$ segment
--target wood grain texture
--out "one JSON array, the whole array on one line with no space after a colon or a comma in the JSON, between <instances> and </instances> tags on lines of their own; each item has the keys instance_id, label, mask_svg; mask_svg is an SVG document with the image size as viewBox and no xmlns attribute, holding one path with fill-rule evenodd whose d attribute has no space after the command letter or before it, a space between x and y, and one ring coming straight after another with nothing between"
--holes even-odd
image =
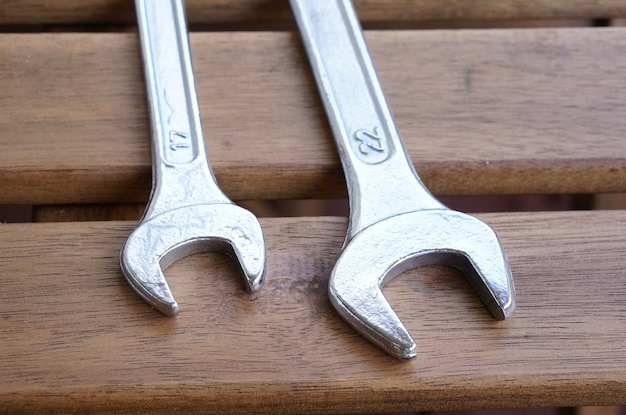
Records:
<instances>
[{"instance_id":1,"label":"wood grain texture","mask_svg":"<svg viewBox=\"0 0 626 415\"><path fill-rule=\"evenodd\" d=\"M529 19L598 18L626 17L626 6L621 0L537 0L533 1L513 0L364 0L354 0L360 18L366 22L396 21L446 21ZM5 0L0 3L2 12L0 16L0 24L106 24L134 23L134 11L131 2L123 0L56 0L52 2L41 0ZM291 22L293 18L287 0L187 0L186 3L190 22L196 24L254 23L255 25L279 22Z\"/></svg>"},{"instance_id":2,"label":"wood grain texture","mask_svg":"<svg viewBox=\"0 0 626 415\"><path fill-rule=\"evenodd\" d=\"M124 280L118 266L118 250L133 226L130 222L0 225L0 399L2 412L83 413L87 412L214 413L338 413L514 407L626 404L626 256L626 237L620 224L626 223L626 211L483 215L496 228L508 253L516 283L518 306L511 320L494 322L458 272L444 267L426 267L406 272L386 285L385 294L418 342L418 359L403 363L384 354L357 335L333 312L326 295L327 279L342 244L346 223L344 218L262 219L268 247L268 271L266 287L252 297L245 293L236 277L236 269L226 257L215 254L198 254L173 264L165 273L182 308L177 319L164 318L139 299Z\"/></svg>"},{"instance_id":3,"label":"wood grain texture","mask_svg":"<svg viewBox=\"0 0 626 415\"><path fill-rule=\"evenodd\" d=\"M493 194L622 192L626 190L626 147L624 143L626 103L620 91L626 90L625 28L569 29L367 32L367 38L409 154L428 187L436 194ZM0 203L145 203L149 193L151 170L149 131L139 50L135 34L3 34L0 41L0 137ZM299 37L293 33L194 33L191 37L197 83L209 152L217 178L224 191L234 199L320 198L345 196L343 173Z\"/></svg>"}]
</instances>

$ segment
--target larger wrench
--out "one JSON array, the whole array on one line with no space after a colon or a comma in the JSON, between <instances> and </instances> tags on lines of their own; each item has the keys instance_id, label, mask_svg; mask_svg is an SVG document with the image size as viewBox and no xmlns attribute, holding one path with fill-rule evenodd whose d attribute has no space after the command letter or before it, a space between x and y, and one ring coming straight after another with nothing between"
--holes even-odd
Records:
<instances>
[{"instance_id":1,"label":"larger wrench","mask_svg":"<svg viewBox=\"0 0 626 415\"><path fill-rule=\"evenodd\" d=\"M349 0L290 0L340 154L347 181L350 203L349 227L341 254L331 274L329 286L330 299L339 314L367 339L398 358L411 358L417 355L416 344L383 295L381 288L387 281L404 271L425 264L447 264L459 268L467 277L494 318L503 320L513 312L515 305L515 291L507 259L495 232L485 223L471 216L448 209L432 196L419 179L405 150L368 50L354 9Z\"/></svg>"},{"instance_id":2,"label":"larger wrench","mask_svg":"<svg viewBox=\"0 0 626 415\"><path fill-rule=\"evenodd\" d=\"M152 129L153 185L150 200L142 219L121 250L120 261L125 277L140 297L167 316L177 316L179 308L161 271L180 258L201 251L220 251L238 259L246 288L252 293L262 285L265 271L265 245L261 226L253 214L235 204L219 189L209 164L204 141L194 81L183 0L136 0L136 5Z\"/></svg>"}]
</instances>

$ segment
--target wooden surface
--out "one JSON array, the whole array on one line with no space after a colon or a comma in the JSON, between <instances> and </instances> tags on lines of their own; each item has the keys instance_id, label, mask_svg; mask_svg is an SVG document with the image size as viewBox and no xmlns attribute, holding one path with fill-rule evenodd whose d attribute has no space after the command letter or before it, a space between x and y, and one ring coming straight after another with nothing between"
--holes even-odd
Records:
<instances>
[{"instance_id":1,"label":"wooden surface","mask_svg":"<svg viewBox=\"0 0 626 415\"><path fill-rule=\"evenodd\" d=\"M118 266L118 250L134 225L129 222L97 222L65 224L20 224L0 226L0 399L0 408L29 412L85 413L94 411L159 413L213 411L217 413L339 413L417 410L624 404L626 395L626 301L626 237L620 224L626 223L626 211L505 214L482 215L499 233L510 258L518 295L518 308L510 321L494 322L458 272L439 266L408 271L389 283L384 292L416 339L419 347L418 359L407 362L395 361L353 332L332 310L326 292L328 275L341 247L347 221L342 218L262 219L268 247L268 271L266 287L252 298L242 290L233 265L224 255L198 254L176 263L165 272L182 309L177 319L163 317L139 299L124 280Z\"/></svg>"},{"instance_id":2,"label":"wooden surface","mask_svg":"<svg viewBox=\"0 0 626 415\"><path fill-rule=\"evenodd\" d=\"M34 204L34 219L66 223L0 224L0 413L357 413L626 404L626 247L625 210L482 215L497 230L509 255L517 289L517 309L510 321L494 322L458 272L441 266L410 270L388 284L384 292L418 342L419 358L409 362L396 361L361 338L336 315L327 299L327 280L344 238L346 218L324 217L262 218L268 246L268 282L259 294L247 296L236 277L236 268L224 255L198 254L175 263L165 274L182 308L177 320L163 317L137 297L120 273L117 252L136 222L114 220L135 218L142 213L150 188L150 144L141 61L130 0L0 0L0 203ZM366 36L410 156L428 187L437 195L526 194L626 192L626 76L626 27L513 30L368 31ZM191 43L207 143L219 184L231 198L264 205L268 199L344 197L343 173L298 35L286 0L186 0L193 30ZM524 19L541 19L534 24L626 17L626 3L621 0L463 0L355 0L364 27L377 29L518 24Z\"/></svg>"},{"instance_id":3,"label":"wooden surface","mask_svg":"<svg viewBox=\"0 0 626 415\"><path fill-rule=\"evenodd\" d=\"M626 90L626 60L620 58L626 48L626 28L582 29L422 31L385 31L366 34L400 129L416 168L430 189L437 194L585 193L626 191L626 147L622 145L626 128L626 102L621 91ZM71 34L5 34L0 37L0 144L0 203L146 203L150 185L150 142L139 48L135 34ZM345 196L345 184L339 161L299 38L295 33L192 33L191 40L206 137L215 173L222 189L234 199L324 198Z\"/></svg>"},{"instance_id":4,"label":"wooden surface","mask_svg":"<svg viewBox=\"0 0 626 415\"><path fill-rule=\"evenodd\" d=\"M366 22L408 22L452 20L456 21L481 20L595 18L626 17L626 6L622 0L537 0L533 1L515 0L376 0L355 0L355 5L361 18ZM52 2L41 0L4 0L1 5L0 24L71 24L134 23L134 13L132 2L124 0L56 0ZM292 24L293 19L287 0L186 0L190 23L200 24L251 23L255 25L280 22Z\"/></svg>"}]
</instances>

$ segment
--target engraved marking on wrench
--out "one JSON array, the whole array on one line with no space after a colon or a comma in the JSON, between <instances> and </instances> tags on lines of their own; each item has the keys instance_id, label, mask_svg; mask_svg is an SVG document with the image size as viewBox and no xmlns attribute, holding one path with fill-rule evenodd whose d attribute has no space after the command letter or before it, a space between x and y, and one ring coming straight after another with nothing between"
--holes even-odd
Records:
<instances>
[{"instance_id":1,"label":"engraved marking on wrench","mask_svg":"<svg viewBox=\"0 0 626 415\"><path fill-rule=\"evenodd\" d=\"M167 160L170 163L177 164L190 162L195 158L196 154L195 150L192 146L190 134L174 130L169 131L169 139L166 143L166 147L164 150Z\"/></svg>"},{"instance_id":2,"label":"engraved marking on wrench","mask_svg":"<svg viewBox=\"0 0 626 415\"><path fill-rule=\"evenodd\" d=\"M356 151L357 156L364 162L370 164L377 164L387 159L389 155L388 146L386 140L379 134L379 127L374 127L373 132L366 129L359 129L353 133L353 138L356 142L358 151Z\"/></svg>"}]
</instances>

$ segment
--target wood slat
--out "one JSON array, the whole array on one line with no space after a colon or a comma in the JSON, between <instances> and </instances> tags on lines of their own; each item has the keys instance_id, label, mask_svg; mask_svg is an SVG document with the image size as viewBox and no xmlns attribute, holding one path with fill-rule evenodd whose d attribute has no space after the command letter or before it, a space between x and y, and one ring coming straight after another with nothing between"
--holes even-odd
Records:
<instances>
[{"instance_id":1,"label":"wood slat","mask_svg":"<svg viewBox=\"0 0 626 415\"><path fill-rule=\"evenodd\" d=\"M143 214L146 207L145 204L135 203L137 204L113 204L109 205L105 204L101 205L97 204L69 205L54 205L34 206L32 214L32 222L68 222L91 221L139 221Z\"/></svg>"},{"instance_id":2,"label":"wood slat","mask_svg":"<svg viewBox=\"0 0 626 415\"><path fill-rule=\"evenodd\" d=\"M409 0L354 0L360 18L366 22L397 21L409 22L454 20L459 21L484 20L598 18L626 17L626 6L622 0L537 0L532 2L520 0ZM41 0L4 0L0 15L0 24L100 24L104 23L123 24L134 23L133 3L125 0L56 0L52 2ZM291 22L293 18L287 0L186 0L190 23L207 24L252 23L256 25L266 23Z\"/></svg>"},{"instance_id":3,"label":"wood slat","mask_svg":"<svg viewBox=\"0 0 626 415\"><path fill-rule=\"evenodd\" d=\"M0 362L0 400L3 411L61 413L109 412L194 413L209 411L216 413L338 413L487 408L625 404L626 392L626 255L626 237L620 224L626 223L625 211L488 214L481 217L496 227L509 256L517 290L518 308L510 320L494 322L459 273L445 267L426 267L408 271L386 285L385 294L418 342L419 358L408 362L396 361L362 339L335 314L326 296L327 278L340 249L346 225L345 218L262 219L268 247L268 272L266 286L252 298L240 287L235 266L223 255L197 254L173 265L165 272L182 309L178 319L164 318L136 296L119 271L118 250L132 228L131 222L106 222L0 225Z\"/></svg>"},{"instance_id":4,"label":"wood slat","mask_svg":"<svg viewBox=\"0 0 626 415\"><path fill-rule=\"evenodd\" d=\"M367 32L367 36L400 129L419 174L435 194L586 193L626 191L626 148L624 141L626 102L620 91L626 90L625 28L579 29ZM0 36L0 143L0 203L99 203L146 202L151 177L149 133L139 50L135 34L28 34ZM206 136L215 173L224 191L235 199L323 198L346 195L343 175L322 107L298 36L294 33L192 33L192 47Z\"/></svg>"}]
</instances>

